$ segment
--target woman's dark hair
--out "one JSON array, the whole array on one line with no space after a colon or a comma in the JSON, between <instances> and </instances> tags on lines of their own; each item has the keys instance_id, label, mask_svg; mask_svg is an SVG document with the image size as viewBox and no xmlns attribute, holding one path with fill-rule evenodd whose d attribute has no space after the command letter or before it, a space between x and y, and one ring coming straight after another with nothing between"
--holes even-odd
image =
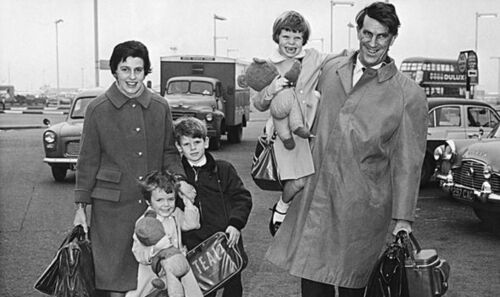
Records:
<instances>
[{"instance_id":1,"label":"woman's dark hair","mask_svg":"<svg viewBox=\"0 0 500 297\"><path fill-rule=\"evenodd\" d=\"M142 42L132 40L121 43L115 46L109 62L110 68L113 75L115 74L119 63L125 61L129 57L141 58L144 63L144 72L146 77L151 71L151 65L148 50L146 46Z\"/></svg>"},{"instance_id":2,"label":"woman's dark hair","mask_svg":"<svg viewBox=\"0 0 500 297\"><path fill-rule=\"evenodd\" d=\"M306 45L311 31L310 26L306 19L299 13L295 11L286 11L279 16L275 21L273 25L273 39L278 45L279 41L279 36L282 30L284 30L303 34L303 45Z\"/></svg>"},{"instance_id":3,"label":"woman's dark hair","mask_svg":"<svg viewBox=\"0 0 500 297\"><path fill-rule=\"evenodd\" d=\"M355 19L359 30L363 27L363 23L366 15L376 20L383 25L387 26L390 34L394 35L398 35L398 29L400 26L400 22L393 4L382 2L375 2L370 5L366 7L358 13Z\"/></svg>"}]
</instances>

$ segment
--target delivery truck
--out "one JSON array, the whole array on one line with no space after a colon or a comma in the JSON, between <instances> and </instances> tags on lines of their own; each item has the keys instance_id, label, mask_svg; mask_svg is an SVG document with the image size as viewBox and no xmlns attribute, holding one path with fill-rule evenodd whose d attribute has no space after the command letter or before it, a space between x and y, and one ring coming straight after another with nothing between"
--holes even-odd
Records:
<instances>
[{"instance_id":1,"label":"delivery truck","mask_svg":"<svg viewBox=\"0 0 500 297\"><path fill-rule=\"evenodd\" d=\"M221 145L221 136L226 135L229 143L237 143L241 141L243 129L249 120L250 114L250 92L244 81L245 73L248 62L237 59L224 57L193 55L161 57L161 88L160 92L168 101L174 120L184 116L192 116L204 121L207 125L210 149L217 150Z\"/></svg>"}]
</instances>

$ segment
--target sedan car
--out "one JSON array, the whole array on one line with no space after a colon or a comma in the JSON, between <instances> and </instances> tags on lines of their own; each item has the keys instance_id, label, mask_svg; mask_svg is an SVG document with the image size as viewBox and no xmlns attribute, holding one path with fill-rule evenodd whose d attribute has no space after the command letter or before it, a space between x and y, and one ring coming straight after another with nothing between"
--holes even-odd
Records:
<instances>
[{"instance_id":1,"label":"sedan car","mask_svg":"<svg viewBox=\"0 0 500 297\"><path fill-rule=\"evenodd\" d=\"M442 189L449 193L455 199L471 206L478 218L486 224L493 231L500 234L500 125L498 125L484 138L480 137L478 140L448 140L445 144L438 146L435 150L435 158L438 164L436 175Z\"/></svg>"},{"instance_id":2,"label":"sedan car","mask_svg":"<svg viewBox=\"0 0 500 297\"><path fill-rule=\"evenodd\" d=\"M459 98L428 98L428 106L429 110L427 143L426 154L422 170L422 184L428 183L431 179L434 173L436 166L436 162L433 156L435 148L445 143L447 139L477 139L483 135L489 133L500 121L500 116L494 108L487 103L482 101Z\"/></svg>"},{"instance_id":3,"label":"sedan car","mask_svg":"<svg viewBox=\"0 0 500 297\"><path fill-rule=\"evenodd\" d=\"M43 143L45 154L44 162L50 165L54 179L57 181L64 181L68 170L75 170L80 148L80 140L82 132L85 112L89 103L104 91L103 89L92 89L80 93L73 101L67 117L65 121L51 126L49 119L44 119L44 124L50 126L43 133Z\"/></svg>"}]
</instances>

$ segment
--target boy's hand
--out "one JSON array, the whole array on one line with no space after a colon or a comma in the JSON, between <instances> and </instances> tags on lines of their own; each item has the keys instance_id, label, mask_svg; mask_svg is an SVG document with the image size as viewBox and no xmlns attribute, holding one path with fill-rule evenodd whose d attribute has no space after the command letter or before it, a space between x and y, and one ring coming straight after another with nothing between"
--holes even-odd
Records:
<instances>
[{"instance_id":1,"label":"boy's hand","mask_svg":"<svg viewBox=\"0 0 500 297\"><path fill-rule=\"evenodd\" d=\"M185 181L179 181L179 186L180 184L179 190L179 194L180 198L189 200L193 203L196 196L196 191L194 187L190 184Z\"/></svg>"},{"instance_id":2,"label":"boy's hand","mask_svg":"<svg viewBox=\"0 0 500 297\"><path fill-rule=\"evenodd\" d=\"M232 226L228 226L225 232L226 233L227 233L229 237L228 242L228 246L231 248L237 244L239 240L240 236L240 231L234 227Z\"/></svg>"}]
</instances>

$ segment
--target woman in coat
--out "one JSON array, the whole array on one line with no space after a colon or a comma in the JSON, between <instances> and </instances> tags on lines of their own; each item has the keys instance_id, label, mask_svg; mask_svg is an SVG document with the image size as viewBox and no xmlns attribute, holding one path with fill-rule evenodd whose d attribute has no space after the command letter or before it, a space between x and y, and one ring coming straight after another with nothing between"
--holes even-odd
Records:
<instances>
[{"instance_id":1,"label":"woman in coat","mask_svg":"<svg viewBox=\"0 0 500 297\"><path fill-rule=\"evenodd\" d=\"M75 201L77 205L74 223L87 226L85 208L87 204L92 204L91 215L91 237L95 271L96 289L110 291L110 297L124 296L125 292L136 288L138 264L132 253L132 238L135 222L145 211L146 205L142 203L138 183L148 171L166 169L176 173L184 174L179 155L174 143L172 117L166 100L148 90L143 83L146 76L151 70L147 47L137 41L128 41L115 46L110 61L111 71L116 80L105 93L99 96L90 103L86 111L76 176Z\"/></svg>"}]
</instances>

